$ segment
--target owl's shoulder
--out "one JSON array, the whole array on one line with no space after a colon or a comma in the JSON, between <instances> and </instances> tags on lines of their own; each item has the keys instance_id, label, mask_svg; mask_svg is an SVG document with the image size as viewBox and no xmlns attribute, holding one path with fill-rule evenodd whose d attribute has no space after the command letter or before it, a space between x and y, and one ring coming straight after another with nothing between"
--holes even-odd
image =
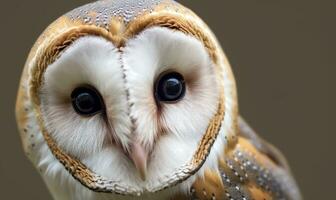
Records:
<instances>
[{"instance_id":1,"label":"owl's shoulder","mask_svg":"<svg viewBox=\"0 0 336 200\"><path fill-rule=\"evenodd\" d=\"M282 155L277 149L260 138L247 124L243 119L240 119L239 126L239 131L237 143L231 148L225 151L219 159L219 166L218 170L206 170L204 177L197 179L191 190L192 199L204 200L209 199L247 199L265 200L274 199L301 199L299 191L292 177L286 161ZM180 197L176 199L184 199Z\"/></svg>"}]
</instances>

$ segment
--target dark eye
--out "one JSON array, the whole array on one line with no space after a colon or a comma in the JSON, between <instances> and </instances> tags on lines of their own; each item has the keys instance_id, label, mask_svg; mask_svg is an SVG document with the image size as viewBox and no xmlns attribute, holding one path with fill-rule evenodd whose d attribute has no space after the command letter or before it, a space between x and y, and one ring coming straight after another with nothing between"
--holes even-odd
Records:
<instances>
[{"instance_id":1,"label":"dark eye","mask_svg":"<svg viewBox=\"0 0 336 200\"><path fill-rule=\"evenodd\" d=\"M101 96L98 92L98 91L93 88L89 87L78 87L73 91L71 95L72 103L74 109L78 114L86 116L90 116L98 113L102 111L103 109L103 102Z\"/></svg>"},{"instance_id":2,"label":"dark eye","mask_svg":"<svg viewBox=\"0 0 336 200\"><path fill-rule=\"evenodd\" d=\"M160 76L155 85L155 95L158 101L167 102L175 102L180 100L184 97L186 90L185 85L185 81L182 75L176 72L171 72L173 73L169 73L162 75L164 76Z\"/></svg>"}]
</instances>

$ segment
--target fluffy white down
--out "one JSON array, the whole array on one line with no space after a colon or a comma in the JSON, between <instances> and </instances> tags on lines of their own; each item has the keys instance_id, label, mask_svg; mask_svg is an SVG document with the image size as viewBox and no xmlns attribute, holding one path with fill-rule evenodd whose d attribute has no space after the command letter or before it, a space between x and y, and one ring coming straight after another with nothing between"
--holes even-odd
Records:
<instances>
[{"instance_id":1,"label":"fluffy white down","mask_svg":"<svg viewBox=\"0 0 336 200\"><path fill-rule=\"evenodd\" d=\"M164 28L149 28L134 39L129 40L125 47L120 50L107 40L94 36L90 36L79 39L64 52L59 59L48 67L44 77L44 83L41 96L43 118L48 131L62 149L73 157L77 158L94 172L109 179L121 181L125 185L145 190L160 183L167 176L173 174L175 170L188 163L197 149L198 144L208 125L217 110L219 91L212 61L201 42L190 36ZM40 147L41 159L38 166L44 169L42 173L50 189L57 199L112 199L127 198L113 195L93 193L74 180L58 161L53 156L43 141ZM159 75L166 71L176 71L182 74L187 79L187 92L185 98L176 104L162 104L162 110L158 110L153 93L153 86ZM73 89L83 84L93 85L101 94L106 105L107 121L100 114L90 118L84 118L75 113L71 105L70 96ZM140 179L133 165L118 146L110 141L112 135L123 148L127 148L132 140L137 140L153 151L148 164L148 176L146 182ZM216 153L223 150L218 143L215 154L211 154L205 165L215 167L217 163ZM167 196L174 191L188 188L194 178L192 178L176 188L157 195ZM163 124L165 128L165 133L160 132Z\"/></svg>"}]
</instances>

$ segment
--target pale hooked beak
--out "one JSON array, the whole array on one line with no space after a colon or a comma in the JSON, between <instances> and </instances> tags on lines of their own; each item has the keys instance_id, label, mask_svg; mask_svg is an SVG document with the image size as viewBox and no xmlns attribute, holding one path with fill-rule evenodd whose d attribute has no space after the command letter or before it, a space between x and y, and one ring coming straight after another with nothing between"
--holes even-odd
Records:
<instances>
[{"instance_id":1,"label":"pale hooked beak","mask_svg":"<svg viewBox=\"0 0 336 200\"><path fill-rule=\"evenodd\" d=\"M132 146L129 154L130 158L134 164L139 173L140 176L143 181L147 180L146 179L147 171L147 165L148 153L144 147L140 144L136 142L132 144Z\"/></svg>"}]
</instances>

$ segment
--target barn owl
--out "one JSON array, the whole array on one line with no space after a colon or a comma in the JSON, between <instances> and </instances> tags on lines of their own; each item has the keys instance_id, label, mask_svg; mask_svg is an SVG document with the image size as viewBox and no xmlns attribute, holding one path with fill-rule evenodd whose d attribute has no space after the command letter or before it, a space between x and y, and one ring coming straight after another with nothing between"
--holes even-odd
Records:
<instances>
[{"instance_id":1,"label":"barn owl","mask_svg":"<svg viewBox=\"0 0 336 200\"><path fill-rule=\"evenodd\" d=\"M29 54L23 73L17 99L16 114L25 153L40 173L54 199L59 200L160 199L191 199L195 200L216 199L242 200L285 199L301 200L301 196L285 160L275 148L261 139L257 135L239 115L235 81L230 65L215 36L203 21L189 9L172 0L102 0L82 6L62 16L49 26L39 38Z\"/></svg>"}]
</instances>

